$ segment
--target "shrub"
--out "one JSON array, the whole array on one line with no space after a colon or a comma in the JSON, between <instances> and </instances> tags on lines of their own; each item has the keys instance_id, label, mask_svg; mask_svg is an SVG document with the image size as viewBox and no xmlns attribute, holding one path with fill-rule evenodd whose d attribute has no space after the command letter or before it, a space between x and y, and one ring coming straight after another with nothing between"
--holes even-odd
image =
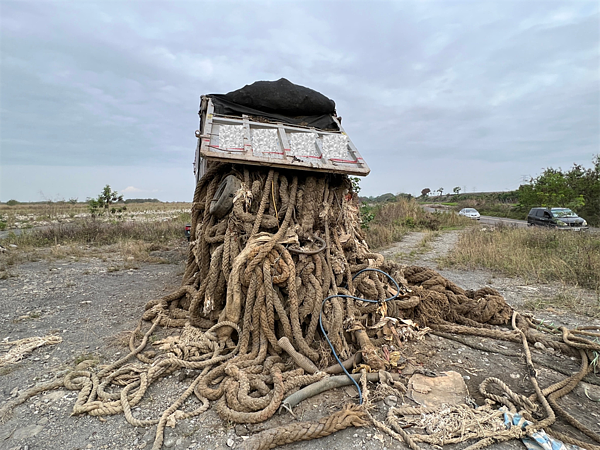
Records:
<instances>
[{"instance_id":1,"label":"shrub","mask_svg":"<svg viewBox=\"0 0 600 450\"><path fill-rule=\"evenodd\" d=\"M426 212L415 199L399 199L398 201L370 207L373 217L370 221L366 233L366 240L370 247L376 249L400 240L408 231L417 230L428 230L435 231L444 228L472 225L472 221L453 212L434 213Z\"/></svg>"},{"instance_id":2,"label":"shrub","mask_svg":"<svg viewBox=\"0 0 600 450\"><path fill-rule=\"evenodd\" d=\"M96 199L88 199L88 204L90 212L93 217L107 213L112 214L120 213L126 210L126 206L122 205L118 207L112 205L123 202L123 195L119 195L117 191L112 191L109 185L106 185L101 194L100 193Z\"/></svg>"}]
</instances>

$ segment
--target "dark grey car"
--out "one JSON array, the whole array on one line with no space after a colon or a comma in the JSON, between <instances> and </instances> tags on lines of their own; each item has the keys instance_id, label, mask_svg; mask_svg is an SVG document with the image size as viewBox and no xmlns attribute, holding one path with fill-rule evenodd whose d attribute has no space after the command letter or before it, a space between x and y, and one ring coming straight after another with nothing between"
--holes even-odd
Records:
<instances>
[{"instance_id":1,"label":"dark grey car","mask_svg":"<svg viewBox=\"0 0 600 450\"><path fill-rule=\"evenodd\" d=\"M585 219L582 218L568 208L553 208L537 207L531 209L527 217L528 225L542 226L575 231L586 230L589 228Z\"/></svg>"}]
</instances>

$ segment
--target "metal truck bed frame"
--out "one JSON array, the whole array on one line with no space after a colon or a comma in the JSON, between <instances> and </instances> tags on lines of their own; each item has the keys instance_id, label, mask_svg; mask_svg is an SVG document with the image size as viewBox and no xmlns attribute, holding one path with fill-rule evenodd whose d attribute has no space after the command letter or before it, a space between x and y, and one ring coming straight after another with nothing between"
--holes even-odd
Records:
<instances>
[{"instance_id":1,"label":"metal truck bed frame","mask_svg":"<svg viewBox=\"0 0 600 450\"><path fill-rule=\"evenodd\" d=\"M336 117L332 116L340 131L329 131L272 121L261 118L257 120L245 115L241 117L227 116L215 114L213 103L209 97L202 96L200 131L195 132L198 139L196 154L196 171L197 181L203 174L206 167L206 161L219 161L280 168L335 173L363 176L369 175L370 170L358 151L344 131Z\"/></svg>"}]
</instances>

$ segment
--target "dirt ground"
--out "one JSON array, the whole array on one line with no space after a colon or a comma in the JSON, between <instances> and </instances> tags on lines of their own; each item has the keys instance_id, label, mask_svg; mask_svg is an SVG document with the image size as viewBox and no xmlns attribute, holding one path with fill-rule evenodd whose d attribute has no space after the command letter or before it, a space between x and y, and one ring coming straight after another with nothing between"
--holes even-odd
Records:
<instances>
[{"instance_id":1,"label":"dirt ground","mask_svg":"<svg viewBox=\"0 0 600 450\"><path fill-rule=\"evenodd\" d=\"M16 364L0 367L0 405L27 388L62 374L79 362L91 358L104 365L127 353L126 332L134 329L147 301L169 293L178 286L184 269L185 245L183 241L181 246L154 253L161 262L151 264L120 261L109 247L97 256L21 263L10 267L6 278L0 280L0 341L53 334L63 338L60 344L40 347ZM22 450L49 449L79 450L86 449L149 449L154 439L154 428L136 428L128 424L122 415L99 417L69 416L78 393L63 389L42 393L16 408L12 417L0 426L0 449ZM523 359L475 349L454 341L428 335L422 341L407 343L402 352L408 360L407 368L421 366L437 373L452 370L462 375L475 402L481 405L484 401L477 388L486 377L498 377L519 393L528 395L534 392L526 376ZM178 422L175 428L167 428L163 448L181 450L243 448L243 442L254 433L296 420L316 420L335 411L348 401L356 401L356 393L349 387L330 391L308 400L294 408L294 417L284 411L264 423L255 425L237 425L223 422L212 409L197 417ZM531 285L517 278L504 278L486 271L440 270L441 274L466 289L491 286L500 291L511 306L522 312L528 301L553 297L566 289L559 285ZM405 448L403 444L372 428L350 428L325 438L280 447L284 449L382 449ZM424 252L418 245L424 234L412 233L400 242L382 252L385 256L404 263L437 268L436 259L450 251L461 232L442 233ZM600 433L600 404L589 399L600 399L600 377L593 375L559 402L566 410L592 430ZM133 414L140 419L156 418L191 382L186 371L180 371L153 386ZM574 372L578 370L578 360L533 347L542 388L565 377L553 368ZM567 327L592 324L600 325L600 321L555 309L535 312L536 317ZM517 345L483 338L468 338L474 345L486 349L519 350ZM373 414L382 420L392 404L416 405L406 397L376 402ZM493 448L525 448L518 440L493 446ZM591 295L591 293L570 289L571 295ZM179 332L167 329L160 332L162 336ZM557 430L571 429L560 422ZM465 448L464 444L449 448Z\"/></svg>"}]
</instances>

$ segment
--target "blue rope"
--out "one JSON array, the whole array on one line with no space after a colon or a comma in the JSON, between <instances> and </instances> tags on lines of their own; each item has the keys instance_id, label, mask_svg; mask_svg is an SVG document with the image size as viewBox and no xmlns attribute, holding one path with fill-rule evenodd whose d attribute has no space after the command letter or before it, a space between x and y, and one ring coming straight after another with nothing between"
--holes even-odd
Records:
<instances>
[{"instance_id":1,"label":"blue rope","mask_svg":"<svg viewBox=\"0 0 600 450\"><path fill-rule=\"evenodd\" d=\"M324 329L322 321L323 308L326 302L331 299L336 297L343 298L350 298L361 301L372 303L377 303L381 304L397 298L400 293L400 288L396 280L387 273L379 269L373 268L365 268L356 273L353 277L353 280L362 273L368 271L372 271L380 273L384 275L395 285L397 293L393 296L382 300L374 300L366 299L350 295L340 294L331 295L323 300L319 316L319 323L321 331L330 347L336 360L346 375L357 388L359 396L359 405L362 405L363 401L361 388L343 365Z\"/></svg>"}]
</instances>

